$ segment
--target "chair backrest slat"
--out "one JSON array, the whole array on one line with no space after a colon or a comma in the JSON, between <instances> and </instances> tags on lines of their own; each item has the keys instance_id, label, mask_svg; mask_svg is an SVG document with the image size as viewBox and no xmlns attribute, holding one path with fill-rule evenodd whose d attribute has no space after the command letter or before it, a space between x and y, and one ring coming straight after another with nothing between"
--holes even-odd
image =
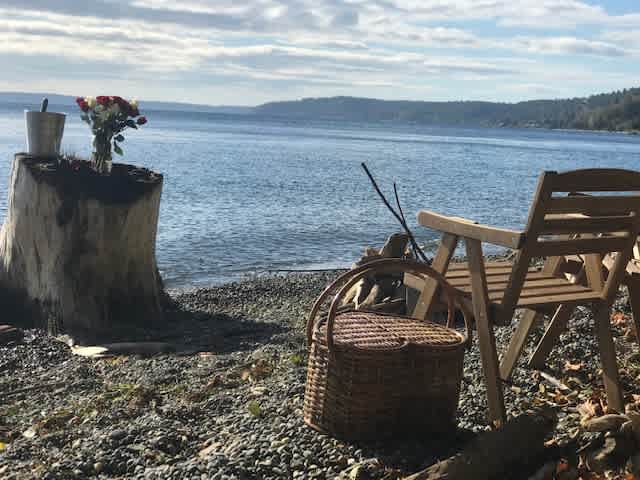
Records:
<instances>
[{"instance_id":1,"label":"chair backrest slat","mask_svg":"<svg viewBox=\"0 0 640 480\"><path fill-rule=\"evenodd\" d=\"M620 196L582 196L576 195L572 196L553 197L549 202L547 213L552 214L582 214L591 216L626 215L635 210L640 208L640 195L636 196L632 195Z\"/></svg>"},{"instance_id":2,"label":"chair backrest slat","mask_svg":"<svg viewBox=\"0 0 640 480\"><path fill-rule=\"evenodd\" d=\"M627 232L633 227L634 219L631 215L626 215L596 216L598 217L566 215L546 215L544 222L540 229L539 233L543 235L554 234L569 234L604 233Z\"/></svg>"},{"instance_id":3,"label":"chair backrest slat","mask_svg":"<svg viewBox=\"0 0 640 480\"><path fill-rule=\"evenodd\" d=\"M555 173L549 177L549 187L552 192L606 192L635 191L640 192L640 173L622 169L583 169L560 173Z\"/></svg>"},{"instance_id":4,"label":"chair backrest slat","mask_svg":"<svg viewBox=\"0 0 640 480\"><path fill-rule=\"evenodd\" d=\"M537 242L531 249L531 253L533 257L548 257L553 256L597 253L604 254L611 252L619 252L626 248L629 244L630 233L625 233L616 236L593 238L581 238L558 240L546 240Z\"/></svg>"}]
</instances>

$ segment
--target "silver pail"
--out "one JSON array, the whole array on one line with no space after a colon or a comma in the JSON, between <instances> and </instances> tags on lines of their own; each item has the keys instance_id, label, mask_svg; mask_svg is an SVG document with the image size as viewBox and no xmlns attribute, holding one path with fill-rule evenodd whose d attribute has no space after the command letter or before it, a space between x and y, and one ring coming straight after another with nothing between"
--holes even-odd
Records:
<instances>
[{"instance_id":1,"label":"silver pail","mask_svg":"<svg viewBox=\"0 0 640 480\"><path fill-rule=\"evenodd\" d=\"M49 112L25 111L26 130L27 150L30 155L44 157L55 157L59 155L61 142L63 134L66 115L61 113Z\"/></svg>"}]
</instances>

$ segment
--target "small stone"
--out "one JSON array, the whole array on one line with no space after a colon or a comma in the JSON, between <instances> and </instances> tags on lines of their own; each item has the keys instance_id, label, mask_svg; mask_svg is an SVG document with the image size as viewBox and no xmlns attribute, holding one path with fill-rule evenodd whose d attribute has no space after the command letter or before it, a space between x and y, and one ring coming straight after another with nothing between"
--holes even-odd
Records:
<instances>
[{"instance_id":1,"label":"small stone","mask_svg":"<svg viewBox=\"0 0 640 480\"><path fill-rule=\"evenodd\" d=\"M123 430L119 429L112 431L109 437L112 440L117 441L121 440L126 437L127 433Z\"/></svg>"}]
</instances>

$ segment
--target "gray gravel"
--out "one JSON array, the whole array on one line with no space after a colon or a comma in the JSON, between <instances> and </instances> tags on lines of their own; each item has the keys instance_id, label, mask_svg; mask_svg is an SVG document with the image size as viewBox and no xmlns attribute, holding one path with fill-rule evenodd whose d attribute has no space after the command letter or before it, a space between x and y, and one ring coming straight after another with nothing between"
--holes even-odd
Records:
<instances>
[{"instance_id":1,"label":"gray gravel","mask_svg":"<svg viewBox=\"0 0 640 480\"><path fill-rule=\"evenodd\" d=\"M27 331L23 343L0 347L0 441L7 445L0 453L0 479L82 479L86 478L183 479L320 479L346 478L358 468L362 478L394 479L424 467L460 449L474 433L486 429L485 402L477 343L466 355L459 418L460 432L453 438L424 438L361 444L345 443L318 433L304 425L301 414L304 392L306 353L302 332L305 316L316 295L335 274L330 272L267 277L174 295L176 305L169 313L169 326L156 334L156 339L174 343L178 352L147 357L132 355L96 360L73 355L65 344L36 330ZM588 314L580 311L571 322L571 334L565 334L549 361L549 372L563 380L570 376L583 384L569 404L559 409L561 420L556 437L561 443L574 435L579 421L574 405L602 389L597 373L598 361ZM506 391L510 415L517 414L537 403L553 403L555 390L530 371L519 367ZM624 365L623 376L628 393L639 393L636 382L640 367L636 345L623 336L624 327L616 327L616 344ZM513 327L497 328L497 342L504 347ZM577 372L566 372L566 360L585 365ZM616 307L627 312L624 295Z\"/></svg>"}]
</instances>

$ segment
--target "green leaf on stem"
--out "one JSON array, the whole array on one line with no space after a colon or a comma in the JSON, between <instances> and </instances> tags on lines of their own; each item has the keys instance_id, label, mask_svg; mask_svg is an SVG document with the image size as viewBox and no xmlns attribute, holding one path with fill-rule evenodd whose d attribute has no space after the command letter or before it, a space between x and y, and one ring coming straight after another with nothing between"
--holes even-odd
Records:
<instances>
[{"instance_id":1,"label":"green leaf on stem","mask_svg":"<svg viewBox=\"0 0 640 480\"><path fill-rule=\"evenodd\" d=\"M114 152L119 155L121 156L123 155L123 151L114 141Z\"/></svg>"}]
</instances>

